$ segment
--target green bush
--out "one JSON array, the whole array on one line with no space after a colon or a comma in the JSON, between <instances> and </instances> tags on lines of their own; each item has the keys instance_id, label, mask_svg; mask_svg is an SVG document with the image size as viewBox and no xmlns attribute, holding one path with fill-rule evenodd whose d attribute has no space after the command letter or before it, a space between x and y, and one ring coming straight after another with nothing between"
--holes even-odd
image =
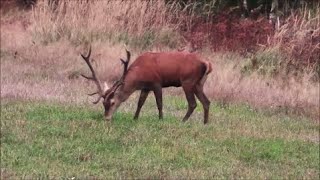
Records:
<instances>
[{"instance_id":1,"label":"green bush","mask_svg":"<svg viewBox=\"0 0 320 180\"><path fill-rule=\"evenodd\" d=\"M288 63L288 58L283 55L280 50L279 47L275 47L271 48L261 49L249 57L242 67L242 72L245 73L251 73L256 72L262 75L270 76L274 76L280 73L287 73L291 71L289 68Z\"/></svg>"}]
</instances>

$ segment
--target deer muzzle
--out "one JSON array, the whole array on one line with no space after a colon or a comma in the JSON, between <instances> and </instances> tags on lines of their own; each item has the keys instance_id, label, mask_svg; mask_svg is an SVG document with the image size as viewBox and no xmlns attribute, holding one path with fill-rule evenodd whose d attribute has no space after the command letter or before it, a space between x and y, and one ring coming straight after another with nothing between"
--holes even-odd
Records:
<instances>
[{"instance_id":1,"label":"deer muzzle","mask_svg":"<svg viewBox=\"0 0 320 180\"><path fill-rule=\"evenodd\" d=\"M105 116L105 120L107 121L111 121L112 120L112 116Z\"/></svg>"},{"instance_id":2,"label":"deer muzzle","mask_svg":"<svg viewBox=\"0 0 320 180\"><path fill-rule=\"evenodd\" d=\"M105 121L111 121L112 119L112 115L105 113L104 117L105 119Z\"/></svg>"}]
</instances>

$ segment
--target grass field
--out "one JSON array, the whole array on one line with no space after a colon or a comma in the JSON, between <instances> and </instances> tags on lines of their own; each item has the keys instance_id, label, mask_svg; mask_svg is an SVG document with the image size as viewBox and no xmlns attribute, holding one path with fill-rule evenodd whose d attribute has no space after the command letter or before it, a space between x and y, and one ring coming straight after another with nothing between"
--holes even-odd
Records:
<instances>
[{"instance_id":1,"label":"grass field","mask_svg":"<svg viewBox=\"0 0 320 180\"><path fill-rule=\"evenodd\" d=\"M165 97L165 115L163 120L158 120L156 106L153 98L148 99L142 111L140 119L136 121L132 120L135 104L132 99L123 106L115 116L113 122L104 122L101 108L94 108L90 105L74 105L54 102L6 100L2 101L1 116L1 179L24 178L32 179L37 178L73 178L79 179L96 178L179 178L242 178L246 179L263 178L279 179L280 178L315 179L319 178L319 144L318 139L319 125L316 121L300 117L291 117L279 112L271 112L254 110L245 105L233 105L223 106L217 102L212 105L209 125L202 125L202 109L199 105L188 123L179 122L185 112L187 105L184 100L178 97Z\"/></svg>"},{"instance_id":2,"label":"grass field","mask_svg":"<svg viewBox=\"0 0 320 180\"><path fill-rule=\"evenodd\" d=\"M0 38L1 130L0 136L1 144L1 180L14 179L187 179L319 179L320 172L319 155L319 130L320 82L314 79L317 72L306 71L296 76L290 73L276 75L268 72L281 69L281 57L276 46L271 45L264 51L259 51L252 55L243 55L238 52L212 51L210 47L197 50L201 57L211 62L213 69L203 89L211 101L209 124L203 126L203 111L200 103L187 123L181 122L188 105L181 88L177 89L171 88L164 90L164 120L159 120L154 96L150 95L142 109L139 120L132 120L138 99L138 93L134 93L119 109L112 122L104 122L102 105L93 106L86 94L94 91L95 85L80 77L80 73L89 74L89 69L79 55L88 51L89 43L92 47L93 64L101 81L111 83L118 79L123 69L118 58L125 57L123 43L127 44L132 53L132 61L146 49L153 51L176 51L180 44L185 46L177 29L179 24L186 23L190 26L195 18L188 18L174 9L165 6L165 1L150 1L156 4L149 9L149 1L132 0L131 5L124 1L90 1L90 9L86 4L75 1L61 1L55 12L48 6L49 0L38 0L38 6L28 11L14 10L4 13L0 7ZM319 15L306 22L304 17L295 26L287 25L277 33L279 42L286 39L281 37L296 35L291 41L285 42L300 50L309 50L314 55L318 46L310 44L313 39L307 30L314 26L319 29ZM293 52L299 52L292 48L288 49ZM224 46L223 42L213 39ZM173 25L172 20L179 20Z\"/></svg>"}]
</instances>

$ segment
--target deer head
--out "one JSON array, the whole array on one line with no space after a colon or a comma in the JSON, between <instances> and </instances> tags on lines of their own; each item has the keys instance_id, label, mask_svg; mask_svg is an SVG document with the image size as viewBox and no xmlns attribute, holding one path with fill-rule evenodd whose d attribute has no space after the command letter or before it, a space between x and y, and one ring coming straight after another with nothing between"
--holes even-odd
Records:
<instances>
[{"instance_id":1,"label":"deer head","mask_svg":"<svg viewBox=\"0 0 320 180\"><path fill-rule=\"evenodd\" d=\"M105 111L105 119L107 120L111 120L113 112L117 109L122 101L119 98L115 97L115 95L117 91L124 83L124 79L126 74L127 74L128 67L130 60L131 54L126 48L127 59L125 60L120 58L120 60L124 66L123 74L119 80L115 82L111 88L108 88L107 84L105 82L105 85L103 89L102 89L100 80L98 78L90 62L91 48L91 46L89 50L87 57L82 54L81 55L87 64L92 74L92 77L81 74L81 76L89 80L91 80L95 83L97 87L97 91L93 93L88 94L89 96L98 95L98 96L97 100L93 102L93 104L97 104L103 97L103 104Z\"/></svg>"}]
</instances>

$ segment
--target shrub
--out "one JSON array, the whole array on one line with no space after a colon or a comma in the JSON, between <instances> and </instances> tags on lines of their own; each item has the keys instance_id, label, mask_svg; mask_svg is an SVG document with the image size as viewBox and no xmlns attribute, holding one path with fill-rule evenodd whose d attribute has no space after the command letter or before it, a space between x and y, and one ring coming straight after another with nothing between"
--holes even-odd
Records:
<instances>
[{"instance_id":1,"label":"shrub","mask_svg":"<svg viewBox=\"0 0 320 180\"><path fill-rule=\"evenodd\" d=\"M260 74L270 76L274 76L282 72L283 73L287 73L288 68L285 66L289 65L287 63L288 59L281 53L278 46L275 46L277 47L261 49L257 51L257 52L250 56L244 64L242 68L242 72L249 73L256 72Z\"/></svg>"}]
</instances>

